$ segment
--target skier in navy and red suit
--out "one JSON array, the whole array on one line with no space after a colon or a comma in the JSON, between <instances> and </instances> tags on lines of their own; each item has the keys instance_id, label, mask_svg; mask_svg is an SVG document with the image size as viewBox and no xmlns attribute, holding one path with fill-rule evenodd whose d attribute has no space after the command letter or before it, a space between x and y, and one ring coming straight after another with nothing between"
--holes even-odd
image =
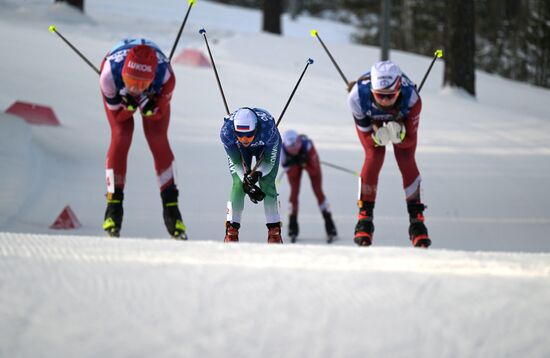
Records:
<instances>
[{"instance_id":1,"label":"skier in navy and red suit","mask_svg":"<svg viewBox=\"0 0 550 358\"><path fill-rule=\"evenodd\" d=\"M106 160L107 206L103 228L112 236L118 237L122 225L124 189L128 155L134 128L134 114L140 111L146 140L152 153L163 205L163 216L166 227L170 235L177 239L187 239L183 222L178 206L178 192L175 175L176 171L174 156L170 147L167 135L170 118L170 102L175 85L175 77L168 59L154 42L146 39L126 39L117 44L107 55L101 66L100 84L104 105L111 131L111 141Z\"/></svg>"},{"instance_id":2,"label":"skier in navy and red suit","mask_svg":"<svg viewBox=\"0 0 550 358\"><path fill-rule=\"evenodd\" d=\"M322 177L320 160L312 140L303 134L299 134L293 130L287 130L283 135L283 149L281 157L281 162L286 171L291 190L289 199L290 203L289 225L288 234L294 242L299 233L298 216L300 187L302 174L305 169L310 178L313 191L317 199L318 205L325 222L325 228L327 235L331 238L337 235L336 228L332 219L328 200L325 195L322 188Z\"/></svg>"},{"instance_id":3,"label":"skier in navy and red suit","mask_svg":"<svg viewBox=\"0 0 550 358\"><path fill-rule=\"evenodd\" d=\"M417 134L422 104L415 85L392 61L381 61L372 66L371 71L362 76L352 87L347 101L354 117L358 135L365 152L365 159L361 174L358 222L355 229L354 242L361 246L369 246L372 242L374 229L373 220L373 211L376 198L378 179L384 160L386 145L392 143L395 158L402 176L410 223L409 230L409 237L414 247L427 247L431 244L425 224L423 213L425 206L420 199L421 176L416 163L415 154L417 143Z\"/></svg>"}]
</instances>

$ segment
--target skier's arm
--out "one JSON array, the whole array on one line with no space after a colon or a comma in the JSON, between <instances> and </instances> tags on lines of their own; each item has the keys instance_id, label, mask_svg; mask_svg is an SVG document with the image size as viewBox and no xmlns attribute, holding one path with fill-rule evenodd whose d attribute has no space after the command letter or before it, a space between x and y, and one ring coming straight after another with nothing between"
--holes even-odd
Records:
<instances>
[{"instance_id":1,"label":"skier's arm","mask_svg":"<svg viewBox=\"0 0 550 358\"><path fill-rule=\"evenodd\" d=\"M117 121L123 121L132 117L133 113L137 107L137 103L134 101L131 103L127 102L133 99L129 96L124 98L120 95L115 83L112 73L110 63L109 61L105 61L100 74L100 90L102 94L104 103L106 110L110 112Z\"/></svg>"},{"instance_id":2,"label":"skier's arm","mask_svg":"<svg viewBox=\"0 0 550 358\"><path fill-rule=\"evenodd\" d=\"M280 155L281 144L279 137L275 142L270 145L268 144L264 147L264 151L259 165L257 171L262 173L262 176L267 176L273 169L277 163Z\"/></svg>"},{"instance_id":3,"label":"skier's arm","mask_svg":"<svg viewBox=\"0 0 550 358\"><path fill-rule=\"evenodd\" d=\"M242 157L239 150L235 144L228 146L224 144L224 148L227 154L230 173L238 175L241 181L244 181L245 173L242 161Z\"/></svg>"},{"instance_id":4,"label":"skier's arm","mask_svg":"<svg viewBox=\"0 0 550 358\"><path fill-rule=\"evenodd\" d=\"M159 94L145 99L140 105L141 112L148 118L153 120L157 120L161 119L166 112L169 106L175 86L175 77L172 71L171 67L168 67L164 77L162 86Z\"/></svg>"},{"instance_id":5,"label":"skier's arm","mask_svg":"<svg viewBox=\"0 0 550 358\"><path fill-rule=\"evenodd\" d=\"M356 125L360 131L365 132L371 131L373 129L370 116L369 118L364 112L362 108L360 102L359 92L357 82L352 88L348 96L348 106L350 109Z\"/></svg>"}]
</instances>

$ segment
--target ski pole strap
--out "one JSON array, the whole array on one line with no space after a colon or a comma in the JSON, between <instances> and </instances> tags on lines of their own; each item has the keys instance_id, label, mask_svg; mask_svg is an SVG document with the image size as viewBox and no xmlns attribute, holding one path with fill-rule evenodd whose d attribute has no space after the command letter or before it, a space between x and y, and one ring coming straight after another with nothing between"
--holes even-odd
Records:
<instances>
[{"instance_id":1,"label":"ski pole strap","mask_svg":"<svg viewBox=\"0 0 550 358\"><path fill-rule=\"evenodd\" d=\"M306 65L301 74L284 108L277 122L276 121L276 126L277 128L284 115L301 81L309 65L314 63L314 59L308 58Z\"/></svg>"},{"instance_id":2,"label":"ski pole strap","mask_svg":"<svg viewBox=\"0 0 550 358\"><path fill-rule=\"evenodd\" d=\"M170 62L172 58L178 43L181 35L184 28L189 15L190 11L196 0L188 0L189 4L187 11L181 26L178 33L175 41L169 56L169 57Z\"/></svg>"},{"instance_id":3,"label":"ski pole strap","mask_svg":"<svg viewBox=\"0 0 550 358\"><path fill-rule=\"evenodd\" d=\"M203 35L207 48L209 55L214 71L218 86L223 100L227 115L231 114L230 113L229 109L219 77L215 63L210 49L206 34L206 30L204 28L199 30L199 33Z\"/></svg>"},{"instance_id":4,"label":"ski pole strap","mask_svg":"<svg viewBox=\"0 0 550 358\"><path fill-rule=\"evenodd\" d=\"M49 31L56 34L57 35L74 51L95 71L99 76L100 72L83 54L74 46L57 30L55 25L51 25L50 27L49 25Z\"/></svg>"},{"instance_id":5,"label":"ski pole strap","mask_svg":"<svg viewBox=\"0 0 550 358\"><path fill-rule=\"evenodd\" d=\"M336 68L342 78L348 87L349 82L337 63L319 35L317 31L318 30L311 30L311 34L312 36L317 38L325 51Z\"/></svg>"},{"instance_id":6,"label":"ski pole strap","mask_svg":"<svg viewBox=\"0 0 550 358\"><path fill-rule=\"evenodd\" d=\"M427 71L424 76L422 80L418 89L418 93L421 90L427 77L429 74L437 58L441 58L443 55L443 54L442 50L439 49L435 51L434 56Z\"/></svg>"}]
</instances>

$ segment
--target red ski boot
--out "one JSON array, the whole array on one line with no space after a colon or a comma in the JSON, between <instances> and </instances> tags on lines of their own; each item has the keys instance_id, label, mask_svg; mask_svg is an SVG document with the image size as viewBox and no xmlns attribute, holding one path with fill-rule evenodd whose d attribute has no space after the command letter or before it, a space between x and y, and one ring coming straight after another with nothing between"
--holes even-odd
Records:
<instances>
[{"instance_id":1,"label":"red ski boot","mask_svg":"<svg viewBox=\"0 0 550 358\"><path fill-rule=\"evenodd\" d=\"M268 229L268 238L267 240L268 244L282 244L283 242L281 235L281 224L282 223L278 222L276 223L272 223L266 224L266 225Z\"/></svg>"},{"instance_id":2,"label":"red ski boot","mask_svg":"<svg viewBox=\"0 0 550 358\"><path fill-rule=\"evenodd\" d=\"M374 230L373 217L374 202L364 202L360 201L359 204L360 208L358 216L358 221L355 228L354 242L359 246L370 246L372 243Z\"/></svg>"},{"instance_id":3,"label":"red ski boot","mask_svg":"<svg viewBox=\"0 0 550 358\"><path fill-rule=\"evenodd\" d=\"M226 232L224 242L238 242L239 240L238 235L239 233L240 223L230 223L228 220L226 223Z\"/></svg>"},{"instance_id":4,"label":"red ski boot","mask_svg":"<svg viewBox=\"0 0 550 358\"><path fill-rule=\"evenodd\" d=\"M410 219L409 234L410 239L414 247L427 248L431 245L431 241L428 235L428 231L424 223L424 219L423 212L427 206L418 201L410 201L407 203L407 207Z\"/></svg>"}]
</instances>

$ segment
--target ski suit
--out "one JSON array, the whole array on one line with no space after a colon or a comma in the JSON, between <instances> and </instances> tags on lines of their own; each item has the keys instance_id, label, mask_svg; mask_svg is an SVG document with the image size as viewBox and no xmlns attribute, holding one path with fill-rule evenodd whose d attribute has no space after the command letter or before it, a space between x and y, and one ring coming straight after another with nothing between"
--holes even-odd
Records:
<instances>
[{"instance_id":1,"label":"ski suit","mask_svg":"<svg viewBox=\"0 0 550 358\"><path fill-rule=\"evenodd\" d=\"M319 157L312 140L302 133L300 136L301 142L301 146L299 150L295 155L291 155L286 149L284 145L281 157L282 167L286 169L286 172L290 186L290 195L289 199L290 205L290 215L297 215L299 207L299 196L302 173L305 169L309 175L311 182L312 188L317 199L318 204L321 211L328 210L328 203L322 189L322 178L321 167Z\"/></svg>"},{"instance_id":2,"label":"ski suit","mask_svg":"<svg viewBox=\"0 0 550 358\"><path fill-rule=\"evenodd\" d=\"M146 39L127 39L120 42L111 49L101 64L100 85L104 105L111 131L111 140L106 160L106 176L108 193L112 193L117 189L124 189L128 154L131 143L134 127L134 112L126 110L123 100L124 96L130 95L125 87L121 74L123 65L128 52L133 47L139 45L146 45L152 47L156 52L158 64L153 82L147 90L134 100L140 104L140 112L147 100L156 99L157 109L153 115L144 117L142 122L146 139L153 156L159 186L161 191L175 184L175 165L174 156L170 147L167 134L170 118L170 101L175 85L175 77L168 59L154 42Z\"/></svg>"},{"instance_id":3,"label":"ski suit","mask_svg":"<svg viewBox=\"0 0 550 358\"><path fill-rule=\"evenodd\" d=\"M422 104L415 84L403 74L401 92L394 106L390 109L381 109L374 100L371 92L370 71L360 78L350 91L348 98L348 103L354 118L357 132L365 153L365 158L361 173L361 187L358 200L370 202L375 202L379 175L384 161L386 146L376 146L372 136L374 123L379 124L390 121L397 121L403 123L406 129L405 139L400 144L393 144L394 154L402 177L406 200L420 200L420 191L421 177L415 159L415 154L417 143L417 134Z\"/></svg>"},{"instance_id":4,"label":"ski suit","mask_svg":"<svg viewBox=\"0 0 550 358\"><path fill-rule=\"evenodd\" d=\"M243 180L246 172L252 169L252 160L253 156L260 163L256 170L262 174L258 185L265 194L264 205L264 210L267 224L281 222L278 210L277 192L275 184L279 164L282 142L281 137L272 116L265 110L257 108L252 108L258 117L258 130L252 143L247 147L242 146L234 134L233 117L237 111L224 118L224 123L221 129L220 137L228 157L228 163L233 182L229 201L227 205L227 221L234 223L240 223L244 206Z\"/></svg>"}]
</instances>

